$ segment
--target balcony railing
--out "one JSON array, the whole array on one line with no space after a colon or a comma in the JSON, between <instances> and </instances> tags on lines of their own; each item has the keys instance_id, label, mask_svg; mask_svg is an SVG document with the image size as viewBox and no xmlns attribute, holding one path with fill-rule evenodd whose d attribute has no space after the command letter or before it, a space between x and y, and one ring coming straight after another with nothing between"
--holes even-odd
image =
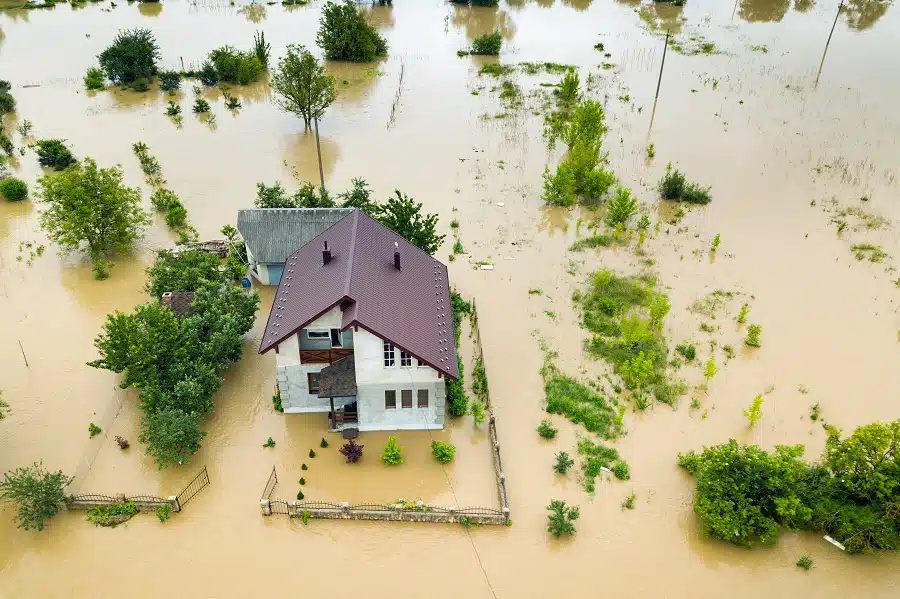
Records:
<instances>
[{"instance_id":1,"label":"balcony railing","mask_svg":"<svg viewBox=\"0 0 900 599\"><path fill-rule=\"evenodd\" d=\"M319 350L307 349L303 349L299 350L301 362L302 364L313 363L325 363L329 364L353 354L353 349L337 348L331 349L323 349Z\"/></svg>"}]
</instances>

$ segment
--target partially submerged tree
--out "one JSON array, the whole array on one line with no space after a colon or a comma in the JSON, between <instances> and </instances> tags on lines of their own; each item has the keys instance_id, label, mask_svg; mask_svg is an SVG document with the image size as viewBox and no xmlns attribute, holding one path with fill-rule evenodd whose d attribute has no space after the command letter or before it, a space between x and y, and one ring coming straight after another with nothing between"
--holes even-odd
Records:
<instances>
[{"instance_id":1,"label":"partially submerged tree","mask_svg":"<svg viewBox=\"0 0 900 599\"><path fill-rule=\"evenodd\" d=\"M417 203L399 190L395 190L395 196L390 198L385 204L379 206L377 212L376 219L390 229L429 254L434 254L439 248L445 237L436 233L436 226L438 219L436 214L421 215L422 203Z\"/></svg>"},{"instance_id":2,"label":"partially submerged tree","mask_svg":"<svg viewBox=\"0 0 900 599\"><path fill-rule=\"evenodd\" d=\"M157 73L156 63L160 56L159 48L154 35L149 29L143 28L119 31L111 45L98 56L101 67L112 82L116 84L126 84L142 78L147 80Z\"/></svg>"},{"instance_id":3,"label":"partially submerged tree","mask_svg":"<svg viewBox=\"0 0 900 599\"><path fill-rule=\"evenodd\" d=\"M74 252L85 242L91 259L95 266L95 277L104 279L106 261L113 252L127 252L142 235L145 228L150 222L150 216L140 207L141 199L139 191L124 185L121 167L99 169L92 158L87 158L82 162L71 166L58 175L44 177L38 180L41 191L41 201L49 206L41 213L40 222L51 240L59 244L63 251Z\"/></svg>"},{"instance_id":4,"label":"partially submerged tree","mask_svg":"<svg viewBox=\"0 0 900 599\"><path fill-rule=\"evenodd\" d=\"M4 478L0 483L0 498L17 504L17 518L19 527L31 531L43 531L46 521L56 515L65 496L64 489L73 480L59 471L54 473L46 471L39 462L32 465L19 468L4 474Z\"/></svg>"},{"instance_id":5,"label":"partially submerged tree","mask_svg":"<svg viewBox=\"0 0 900 599\"><path fill-rule=\"evenodd\" d=\"M327 74L324 68L303 45L289 45L285 56L280 59L278 69L272 77L271 86L277 95L277 101L281 109L303 118L305 126L309 127L312 121L319 118L336 97L334 82L334 78Z\"/></svg>"},{"instance_id":6,"label":"partially submerged tree","mask_svg":"<svg viewBox=\"0 0 900 599\"><path fill-rule=\"evenodd\" d=\"M352 0L346 0L342 5L329 1L324 7L317 38L317 44L324 50L326 58L333 60L342 60L356 62L369 62L387 55L387 42L372 26L367 23L363 14Z\"/></svg>"},{"instance_id":7,"label":"partially submerged tree","mask_svg":"<svg viewBox=\"0 0 900 599\"><path fill-rule=\"evenodd\" d=\"M196 413L187 413L174 408L168 408L155 413L145 414L142 418L140 435L139 440L147 445L147 452L154 457L160 470L167 466L184 464L200 447L200 443L206 433L200 430L200 415Z\"/></svg>"},{"instance_id":8,"label":"partially submerged tree","mask_svg":"<svg viewBox=\"0 0 900 599\"><path fill-rule=\"evenodd\" d=\"M159 250L154 264L147 269L148 279L146 288L150 295L157 299L161 298L163 293L173 291L194 291L206 283L221 281L218 256L214 253L197 250L189 250L180 252L176 254L166 250Z\"/></svg>"}]
</instances>

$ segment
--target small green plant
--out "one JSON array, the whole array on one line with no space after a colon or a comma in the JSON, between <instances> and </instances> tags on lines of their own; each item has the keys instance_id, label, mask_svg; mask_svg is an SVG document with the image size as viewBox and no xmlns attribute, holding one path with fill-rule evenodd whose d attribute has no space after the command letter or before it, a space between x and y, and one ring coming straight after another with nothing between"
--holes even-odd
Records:
<instances>
[{"instance_id":1,"label":"small green plant","mask_svg":"<svg viewBox=\"0 0 900 599\"><path fill-rule=\"evenodd\" d=\"M147 78L141 77L136 79L131 83L131 87L134 91L139 92L145 92L149 90L149 81Z\"/></svg>"},{"instance_id":2,"label":"small green plant","mask_svg":"<svg viewBox=\"0 0 900 599\"><path fill-rule=\"evenodd\" d=\"M760 346L760 341L759 337L761 333L761 326L756 324L748 325L747 331L747 335L745 339L745 344L749 346L759 348Z\"/></svg>"},{"instance_id":3,"label":"small green plant","mask_svg":"<svg viewBox=\"0 0 900 599\"><path fill-rule=\"evenodd\" d=\"M737 323L742 324L746 323L746 318L749 311L749 305L745 302L741 307L739 313L737 317Z\"/></svg>"},{"instance_id":4,"label":"small green plant","mask_svg":"<svg viewBox=\"0 0 900 599\"><path fill-rule=\"evenodd\" d=\"M477 427L484 423L486 417L486 413L484 405L481 401L476 400L471 403L470 411L472 416L474 425Z\"/></svg>"},{"instance_id":5,"label":"small green plant","mask_svg":"<svg viewBox=\"0 0 900 599\"><path fill-rule=\"evenodd\" d=\"M208 113L210 109L210 105L205 99L201 98L197 98L194 103L193 108L193 112L196 114Z\"/></svg>"},{"instance_id":6,"label":"small green plant","mask_svg":"<svg viewBox=\"0 0 900 599\"><path fill-rule=\"evenodd\" d=\"M0 195L2 195L9 201L20 201L26 199L28 195L28 185L22 180L10 177L2 180L0 180Z\"/></svg>"},{"instance_id":7,"label":"small green plant","mask_svg":"<svg viewBox=\"0 0 900 599\"><path fill-rule=\"evenodd\" d=\"M565 74L560 82L557 91L559 101L565 105L570 105L576 102L579 98L580 81L576 70L568 70Z\"/></svg>"},{"instance_id":8,"label":"small green plant","mask_svg":"<svg viewBox=\"0 0 900 599\"><path fill-rule=\"evenodd\" d=\"M102 432L102 429L98 426L91 422L89 425L88 432L89 430L89 436L92 438Z\"/></svg>"},{"instance_id":9,"label":"small green plant","mask_svg":"<svg viewBox=\"0 0 900 599\"><path fill-rule=\"evenodd\" d=\"M459 239L456 239L454 244L453 247L453 253L456 254L464 254L466 253L464 247Z\"/></svg>"},{"instance_id":10,"label":"small green plant","mask_svg":"<svg viewBox=\"0 0 900 599\"><path fill-rule=\"evenodd\" d=\"M717 233L714 237L711 244L711 252L714 253L716 252L720 244L720 234Z\"/></svg>"},{"instance_id":11,"label":"small green plant","mask_svg":"<svg viewBox=\"0 0 900 599\"><path fill-rule=\"evenodd\" d=\"M33 129L33 123L27 119L23 119L21 123L16 128L20 135L24 138L26 138L30 136Z\"/></svg>"},{"instance_id":12,"label":"small green plant","mask_svg":"<svg viewBox=\"0 0 900 599\"><path fill-rule=\"evenodd\" d=\"M818 421L821 417L821 408L819 402L810 407L810 419L813 421Z\"/></svg>"},{"instance_id":13,"label":"small green plant","mask_svg":"<svg viewBox=\"0 0 900 599\"><path fill-rule=\"evenodd\" d=\"M301 470L303 471L307 471L308 469L308 467L306 463L303 463L301 466Z\"/></svg>"},{"instance_id":14,"label":"small green plant","mask_svg":"<svg viewBox=\"0 0 900 599\"><path fill-rule=\"evenodd\" d=\"M557 539L563 536L572 536L576 531L574 523L580 516L580 512L578 506L567 506L566 501L562 500L551 500L550 505L546 508L548 512L548 524L547 531Z\"/></svg>"},{"instance_id":15,"label":"small green plant","mask_svg":"<svg viewBox=\"0 0 900 599\"><path fill-rule=\"evenodd\" d=\"M327 448L329 445L328 441L323 437L320 442L320 448Z\"/></svg>"},{"instance_id":16,"label":"small green plant","mask_svg":"<svg viewBox=\"0 0 900 599\"><path fill-rule=\"evenodd\" d=\"M710 324L706 322L702 322L699 327L700 331L708 333L712 333L717 331L718 327Z\"/></svg>"},{"instance_id":17,"label":"small green plant","mask_svg":"<svg viewBox=\"0 0 900 599\"><path fill-rule=\"evenodd\" d=\"M796 563L796 566L808 571L813 565L813 561L809 555L802 555Z\"/></svg>"},{"instance_id":18,"label":"small green plant","mask_svg":"<svg viewBox=\"0 0 900 599\"><path fill-rule=\"evenodd\" d=\"M449 443L437 440L431 440L431 448L433 456L439 463L444 464L451 462L455 454L455 446Z\"/></svg>"},{"instance_id":19,"label":"small green plant","mask_svg":"<svg viewBox=\"0 0 900 599\"><path fill-rule=\"evenodd\" d=\"M563 451L555 454L555 462L553 467L553 471L564 476L574 464L574 462L571 458L568 453Z\"/></svg>"},{"instance_id":20,"label":"small green plant","mask_svg":"<svg viewBox=\"0 0 900 599\"><path fill-rule=\"evenodd\" d=\"M653 143L649 143L646 148L646 155L648 159L652 159L656 156L655 150L655 146Z\"/></svg>"},{"instance_id":21,"label":"small green plant","mask_svg":"<svg viewBox=\"0 0 900 599\"><path fill-rule=\"evenodd\" d=\"M298 501L302 501L305 497L304 492L303 494L302 490L298 490L296 497L296 498Z\"/></svg>"},{"instance_id":22,"label":"small green plant","mask_svg":"<svg viewBox=\"0 0 900 599\"><path fill-rule=\"evenodd\" d=\"M396 436L390 436L386 445L381 454L381 459L385 465L398 465L403 463L403 457L402 453L403 447L398 445Z\"/></svg>"},{"instance_id":23,"label":"small green plant","mask_svg":"<svg viewBox=\"0 0 900 599\"><path fill-rule=\"evenodd\" d=\"M494 31L493 33L481 35L474 38L470 52L476 55L499 55L502 44L502 38L499 31Z\"/></svg>"},{"instance_id":24,"label":"small green plant","mask_svg":"<svg viewBox=\"0 0 900 599\"><path fill-rule=\"evenodd\" d=\"M537 431L540 436L545 439L552 439L556 437L558 430L554 427L549 419L543 419L537 428Z\"/></svg>"},{"instance_id":25,"label":"small green plant","mask_svg":"<svg viewBox=\"0 0 900 599\"><path fill-rule=\"evenodd\" d=\"M280 394L280 390L276 390L276 393L272 397L273 408L279 413L283 413L284 411Z\"/></svg>"},{"instance_id":26,"label":"small green plant","mask_svg":"<svg viewBox=\"0 0 900 599\"><path fill-rule=\"evenodd\" d=\"M312 449L310 449L308 453L308 457L311 458L311 459L316 457L316 452Z\"/></svg>"},{"instance_id":27,"label":"small green plant","mask_svg":"<svg viewBox=\"0 0 900 599\"><path fill-rule=\"evenodd\" d=\"M168 106L166 110L166 116L175 116L181 114L181 106L172 101L169 101Z\"/></svg>"},{"instance_id":28,"label":"small green plant","mask_svg":"<svg viewBox=\"0 0 900 599\"><path fill-rule=\"evenodd\" d=\"M169 519L171 510L172 509L171 504L166 503L158 506L155 511L156 516L160 522L164 523Z\"/></svg>"},{"instance_id":29,"label":"small green plant","mask_svg":"<svg viewBox=\"0 0 900 599\"><path fill-rule=\"evenodd\" d=\"M610 227L622 227L626 226L628 221L637 213L637 201L631 194L630 190L624 187L618 187L615 194L607 203L607 211L605 221Z\"/></svg>"},{"instance_id":30,"label":"small green plant","mask_svg":"<svg viewBox=\"0 0 900 599\"><path fill-rule=\"evenodd\" d=\"M301 521L304 525L308 525L311 515L308 509L305 509L301 511L300 517Z\"/></svg>"},{"instance_id":31,"label":"small green plant","mask_svg":"<svg viewBox=\"0 0 900 599\"><path fill-rule=\"evenodd\" d=\"M176 71L161 71L158 76L159 78L159 85L161 90L169 92L174 92L181 88L181 75Z\"/></svg>"},{"instance_id":32,"label":"small green plant","mask_svg":"<svg viewBox=\"0 0 900 599\"><path fill-rule=\"evenodd\" d=\"M459 227L459 222L457 219L453 219L452 221L451 219L450 225L451 229L458 229Z\"/></svg>"},{"instance_id":33,"label":"small green plant","mask_svg":"<svg viewBox=\"0 0 900 599\"><path fill-rule=\"evenodd\" d=\"M303 486L306 484L305 478L301 477L298 482L299 482L300 485Z\"/></svg>"},{"instance_id":34,"label":"small green plant","mask_svg":"<svg viewBox=\"0 0 900 599\"><path fill-rule=\"evenodd\" d=\"M620 459L615 462L612 468L613 473L616 478L620 480L630 480L630 469L628 465L625 461Z\"/></svg>"},{"instance_id":35,"label":"small green plant","mask_svg":"<svg viewBox=\"0 0 900 599\"><path fill-rule=\"evenodd\" d=\"M620 507L624 510L630 510L634 509L635 505L636 498L636 494L633 490L630 495L628 495L622 503Z\"/></svg>"},{"instance_id":36,"label":"small green plant","mask_svg":"<svg viewBox=\"0 0 900 599\"><path fill-rule=\"evenodd\" d=\"M242 108L242 104L240 100L236 97L232 96L228 96L225 104L226 108L232 110L236 110Z\"/></svg>"},{"instance_id":37,"label":"small green plant","mask_svg":"<svg viewBox=\"0 0 900 599\"><path fill-rule=\"evenodd\" d=\"M752 428L755 424L762 416L762 406L763 400L761 394L758 394L753 400L749 406L743 410L743 414L748 422L748 428Z\"/></svg>"},{"instance_id":38,"label":"small green plant","mask_svg":"<svg viewBox=\"0 0 900 599\"><path fill-rule=\"evenodd\" d=\"M696 349L693 344L681 343L676 346L676 352L682 356L686 361L691 361L695 359L696 355Z\"/></svg>"},{"instance_id":39,"label":"small green plant","mask_svg":"<svg viewBox=\"0 0 900 599\"><path fill-rule=\"evenodd\" d=\"M97 67L89 67L83 80L85 88L90 91L102 90L105 89L105 80L106 78L103 70Z\"/></svg>"},{"instance_id":40,"label":"small green plant","mask_svg":"<svg viewBox=\"0 0 900 599\"><path fill-rule=\"evenodd\" d=\"M275 441L271 438L273 437L268 437L267 441L263 445L264 448L270 448L275 447Z\"/></svg>"},{"instance_id":41,"label":"small green plant","mask_svg":"<svg viewBox=\"0 0 900 599\"><path fill-rule=\"evenodd\" d=\"M100 526L109 527L114 527L128 520L139 512L133 500L126 500L121 502L107 505L99 506L88 511L85 518L90 522Z\"/></svg>"},{"instance_id":42,"label":"small green plant","mask_svg":"<svg viewBox=\"0 0 900 599\"><path fill-rule=\"evenodd\" d=\"M710 355L710 356L704 367L704 376L707 382L717 373L717 369L714 355Z\"/></svg>"},{"instance_id":43,"label":"small green plant","mask_svg":"<svg viewBox=\"0 0 900 599\"><path fill-rule=\"evenodd\" d=\"M543 293L542 289L538 288L531 288L527 291L529 295L542 295Z\"/></svg>"}]
</instances>

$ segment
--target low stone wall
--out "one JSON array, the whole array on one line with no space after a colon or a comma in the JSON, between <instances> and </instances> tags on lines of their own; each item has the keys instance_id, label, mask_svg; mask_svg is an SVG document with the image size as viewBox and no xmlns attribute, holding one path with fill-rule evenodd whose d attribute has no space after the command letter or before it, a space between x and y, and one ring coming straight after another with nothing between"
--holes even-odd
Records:
<instances>
[{"instance_id":1,"label":"low stone wall","mask_svg":"<svg viewBox=\"0 0 900 599\"><path fill-rule=\"evenodd\" d=\"M170 496L167 498L161 498L145 496L139 497L129 497L123 494L113 496L85 495L67 496L64 501L68 510L90 510L99 507L107 506L120 503L129 500L134 502L136 508L140 511L154 511L161 505L169 504L174 512L181 511L181 506L177 496Z\"/></svg>"},{"instance_id":2,"label":"low stone wall","mask_svg":"<svg viewBox=\"0 0 900 599\"><path fill-rule=\"evenodd\" d=\"M439 523L456 523L496 525L505 525L509 520L508 510L493 510L485 508L468 508L460 510L454 507L442 508L425 505L418 501L414 506L401 504L383 506L379 509L368 509L344 503L333 507L319 507L300 501L286 501L262 499L260 503L261 513L266 516L275 513L299 518L392 521Z\"/></svg>"}]
</instances>

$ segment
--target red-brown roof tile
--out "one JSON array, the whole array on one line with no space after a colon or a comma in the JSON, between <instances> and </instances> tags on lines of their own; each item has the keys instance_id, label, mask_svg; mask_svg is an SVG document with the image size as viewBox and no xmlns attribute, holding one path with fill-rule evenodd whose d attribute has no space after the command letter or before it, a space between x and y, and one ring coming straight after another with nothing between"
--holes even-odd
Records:
<instances>
[{"instance_id":1,"label":"red-brown roof tile","mask_svg":"<svg viewBox=\"0 0 900 599\"><path fill-rule=\"evenodd\" d=\"M271 310L259 351L266 352L335 306L343 306L342 329L358 326L391 343L448 376L458 379L458 371L450 302L447 267L359 210L355 210L289 256ZM328 243L332 258L328 264L323 264L324 241ZM401 270L394 268L394 250L400 253Z\"/></svg>"}]
</instances>

